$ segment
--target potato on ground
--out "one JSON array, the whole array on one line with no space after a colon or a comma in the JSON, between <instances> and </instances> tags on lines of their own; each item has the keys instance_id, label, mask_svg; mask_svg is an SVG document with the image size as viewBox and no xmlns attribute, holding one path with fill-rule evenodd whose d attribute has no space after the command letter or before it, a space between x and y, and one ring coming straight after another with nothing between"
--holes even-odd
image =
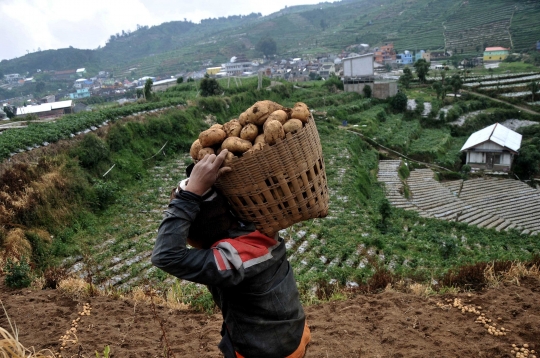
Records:
<instances>
[{"instance_id":1,"label":"potato on ground","mask_svg":"<svg viewBox=\"0 0 540 358\"><path fill-rule=\"evenodd\" d=\"M233 119L223 125L223 129L225 132L227 137L239 137L242 129L242 126L237 119Z\"/></svg>"},{"instance_id":2,"label":"potato on ground","mask_svg":"<svg viewBox=\"0 0 540 358\"><path fill-rule=\"evenodd\" d=\"M226 139L225 140L220 147L223 149L227 149L231 152L235 154L241 154L252 148L252 146L251 142L237 137L230 137Z\"/></svg>"},{"instance_id":3,"label":"potato on ground","mask_svg":"<svg viewBox=\"0 0 540 358\"><path fill-rule=\"evenodd\" d=\"M267 100L262 101L258 101L246 111L240 115L239 120L242 125L245 125L241 122L252 123L256 125L262 125L271 113L277 110L283 109L283 107L277 103Z\"/></svg>"},{"instance_id":4,"label":"potato on ground","mask_svg":"<svg viewBox=\"0 0 540 358\"><path fill-rule=\"evenodd\" d=\"M219 145L226 137L226 133L222 129L212 128L214 129L209 129L200 133L199 138L200 144L204 147L211 147L217 145Z\"/></svg>"},{"instance_id":5,"label":"potato on ground","mask_svg":"<svg viewBox=\"0 0 540 358\"><path fill-rule=\"evenodd\" d=\"M241 132L240 134L240 138L253 142L258 135L258 127L252 123L248 123L247 125L243 127Z\"/></svg>"},{"instance_id":6,"label":"potato on ground","mask_svg":"<svg viewBox=\"0 0 540 358\"><path fill-rule=\"evenodd\" d=\"M305 104L301 102L297 102L292 109L291 114L291 118L295 118L300 120L304 123L307 122L310 116L310 112L308 108Z\"/></svg>"},{"instance_id":7,"label":"potato on ground","mask_svg":"<svg viewBox=\"0 0 540 358\"><path fill-rule=\"evenodd\" d=\"M286 111L282 110L277 110L273 112L268 116L267 121L273 120L277 120L282 124L284 124L288 119L288 114Z\"/></svg>"},{"instance_id":8,"label":"potato on ground","mask_svg":"<svg viewBox=\"0 0 540 358\"><path fill-rule=\"evenodd\" d=\"M202 160L205 156L205 155L210 154L215 154L215 152L213 148L207 147L206 148L202 148L198 153L198 160Z\"/></svg>"},{"instance_id":9,"label":"potato on ground","mask_svg":"<svg viewBox=\"0 0 540 358\"><path fill-rule=\"evenodd\" d=\"M212 125L209 129L223 129L223 125L221 124L216 124Z\"/></svg>"},{"instance_id":10,"label":"potato on ground","mask_svg":"<svg viewBox=\"0 0 540 358\"><path fill-rule=\"evenodd\" d=\"M295 118L291 118L293 119L288 120L283 126L285 133L293 132L299 130L303 127L303 124L301 120Z\"/></svg>"},{"instance_id":11,"label":"potato on ground","mask_svg":"<svg viewBox=\"0 0 540 358\"><path fill-rule=\"evenodd\" d=\"M279 121L275 120L270 120L272 121L267 121L267 123L265 123L264 136L265 142L271 145L275 144L278 139L282 139L285 137L285 133L282 125Z\"/></svg>"},{"instance_id":12,"label":"potato on ground","mask_svg":"<svg viewBox=\"0 0 540 358\"><path fill-rule=\"evenodd\" d=\"M194 160L198 160L198 155L199 151L203 148L201 144L200 143L199 139L198 139L194 141L190 149L190 155Z\"/></svg>"}]
</instances>

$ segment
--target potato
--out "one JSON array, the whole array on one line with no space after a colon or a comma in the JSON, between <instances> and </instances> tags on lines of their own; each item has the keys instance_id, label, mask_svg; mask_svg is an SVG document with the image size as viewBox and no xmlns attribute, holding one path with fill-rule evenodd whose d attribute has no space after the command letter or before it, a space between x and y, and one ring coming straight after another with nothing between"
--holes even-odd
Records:
<instances>
[{"instance_id":1,"label":"potato","mask_svg":"<svg viewBox=\"0 0 540 358\"><path fill-rule=\"evenodd\" d=\"M243 127L240 134L240 138L253 142L258 135L258 129L256 125L251 123L248 123L247 125Z\"/></svg>"},{"instance_id":2,"label":"potato","mask_svg":"<svg viewBox=\"0 0 540 358\"><path fill-rule=\"evenodd\" d=\"M310 112L308 108L305 104L301 102L297 102L293 108L292 109L291 114L291 118L295 118L300 120L304 123L307 122L310 116Z\"/></svg>"},{"instance_id":3,"label":"potato","mask_svg":"<svg viewBox=\"0 0 540 358\"><path fill-rule=\"evenodd\" d=\"M267 122L264 130L264 138L266 142L270 145L271 145L275 144L278 139L282 139L285 137L285 133L282 125L279 121L275 120L272 120Z\"/></svg>"},{"instance_id":4,"label":"potato","mask_svg":"<svg viewBox=\"0 0 540 358\"><path fill-rule=\"evenodd\" d=\"M271 113L277 110L283 109L282 106L272 101L265 100L263 101L258 101L251 107L241 115L241 117L245 116L246 123L252 123L258 125L262 125ZM242 121L239 122L242 124Z\"/></svg>"},{"instance_id":5,"label":"potato","mask_svg":"<svg viewBox=\"0 0 540 358\"><path fill-rule=\"evenodd\" d=\"M242 125L239 123L238 119L233 119L223 125L223 129L225 132L227 137L239 137L242 129Z\"/></svg>"},{"instance_id":6,"label":"potato","mask_svg":"<svg viewBox=\"0 0 540 358\"><path fill-rule=\"evenodd\" d=\"M223 125L217 123L217 124L212 125L209 129L223 129Z\"/></svg>"},{"instance_id":7,"label":"potato","mask_svg":"<svg viewBox=\"0 0 540 358\"><path fill-rule=\"evenodd\" d=\"M190 149L190 153L191 157L195 160L198 160L198 155L199 151L203 148L201 144L200 143L199 139L198 139L194 141Z\"/></svg>"},{"instance_id":8,"label":"potato","mask_svg":"<svg viewBox=\"0 0 540 358\"><path fill-rule=\"evenodd\" d=\"M264 137L264 133L259 135L255 138L254 142L254 146L255 145L259 143L266 143Z\"/></svg>"},{"instance_id":9,"label":"potato","mask_svg":"<svg viewBox=\"0 0 540 358\"><path fill-rule=\"evenodd\" d=\"M221 166L231 166L232 162L234 158L238 158L231 152L228 152L223 162L223 165Z\"/></svg>"},{"instance_id":10,"label":"potato","mask_svg":"<svg viewBox=\"0 0 540 358\"><path fill-rule=\"evenodd\" d=\"M247 151L247 153L252 153L256 151L262 150L266 143L262 142L257 142L259 143L254 144L252 148Z\"/></svg>"},{"instance_id":11,"label":"potato","mask_svg":"<svg viewBox=\"0 0 540 358\"><path fill-rule=\"evenodd\" d=\"M248 114L247 116L247 111L246 111L239 115L239 117L238 120L241 126L245 126L247 124Z\"/></svg>"},{"instance_id":12,"label":"potato","mask_svg":"<svg viewBox=\"0 0 540 358\"><path fill-rule=\"evenodd\" d=\"M221 147L224 149L228 149L229 151L234 153L237 154L241 154L252 148L252 144L248 141L237 137L229 137L223 142Z\"/></svg>"},{"instance_id":13,"label":"potato","mask_svg":"<svg viewBox=\"0 0 540 358\"><path fill-rule=\"evenodd\" d=\"M221 129L214 128L206 130L200 133L199 138L200 143L202 147L209 147L220 144L226 137L226 132Z\"/></svg>"},{"instance_id":14,"label":"potato","mask_svg":"<svg viewBox=\"0 0 540 358\"><path fill-rule=\"evenodd\" d=\"M288 120L283 126L285 133L293 132L298 130L302 128L303 124L301 120L293 118L293 119Z\"/></svg>"},{"instance_id":15,"label":"potato","mask_svg":"<svg viewBox=\"0 0 540 358\"><path fill-rule=\"evenodd\" d=\"M202 160L205 156L207 154L215 154L215 153L214 149L209 147L205 147L200 150L198 154L198 160Z\"/></svg>"},{"instance_id":16,"label":"potato","mask_svg":"<svg viewBox=\"0 0 540 358\"><path fill-rule=\"evenodd\" d=\"M272 120L278 120L282 125L287 121L288 117L288 113L283 110L278 110L273 112L268 116L267 121Z\"/></svg>"}]
</instances>

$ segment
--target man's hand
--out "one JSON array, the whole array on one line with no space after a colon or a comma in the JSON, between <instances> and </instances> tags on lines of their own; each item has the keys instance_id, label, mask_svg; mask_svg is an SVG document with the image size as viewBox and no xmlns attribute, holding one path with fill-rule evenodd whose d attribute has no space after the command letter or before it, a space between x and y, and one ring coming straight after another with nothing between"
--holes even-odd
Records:
<instances>
[{"instance_id":1,"label":"man's hand","mask_svg":"<svg viewBox=\"0 0 540 358\"><path fill-rule=\"evenodd\" d=\"M207 190L211 188L219 176L232 170L230 167L226 167L220 168L229 150L223 149L217 157L215 154L208 154L194 166L188 181L186 188L186 190L198 195L204 194Z\"/></svg>"}]
</instances>

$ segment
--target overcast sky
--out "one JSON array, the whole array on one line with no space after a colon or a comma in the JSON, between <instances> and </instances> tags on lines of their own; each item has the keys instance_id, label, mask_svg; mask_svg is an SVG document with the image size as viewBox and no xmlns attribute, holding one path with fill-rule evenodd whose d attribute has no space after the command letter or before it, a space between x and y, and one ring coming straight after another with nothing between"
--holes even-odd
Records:
<instances>
[{"instance_id":1,"label":"overcast sky","mask_svg":"<svg viewBox=\"0 0 540 358\"><path fill-rule=\"evenodd\" d=\"M19 57L33 51L63 48L71 46L82 49L94 49L105 44L110 35L126 30L136 30L136 25L157 25L164 22L187 19L197 23L202 19L233 15L246 15L253 12L267 15L288 6L320 3L316 0L273 0L269 1L235 0L230 1L216 0L0 0L0 60Z\"/></svg>"}]
</instances>

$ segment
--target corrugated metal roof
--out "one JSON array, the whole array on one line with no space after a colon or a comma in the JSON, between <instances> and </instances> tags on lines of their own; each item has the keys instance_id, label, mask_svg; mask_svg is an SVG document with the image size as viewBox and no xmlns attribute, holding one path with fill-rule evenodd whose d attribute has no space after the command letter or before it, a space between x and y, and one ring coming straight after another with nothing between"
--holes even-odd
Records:
<instances>
[{"instance_id":1,"label":"corrugated metal roof","mask_svg":"<svg viewBox=\"0 0 540 358\"><path fill-rule=\"evenodd\" d=\"M67 101L62 101L43 104L34 106L20 107L17 108L17 116L43 112L45 112L57 109L71 107L72 105L72 100L65 100Z\"/></svg>"},{"instance_id":2,"label":"corrugated metal roof","mask_svg":"<svg viewBox=\"0 0 540 358\"><path fill-rule=\"evenodd\" d=\"M508 48L500 47L487 47L485 51L487 52L492 51L498 51L509 50Z\"/></svg>"},{"instance_id":3,"label":"corrugated metal roof","mask_svg":"<svg viewBox=\"0 0 540 358\"><path fill-rule=\"evenodd\" d=\"M501 146L516 152L520 149L522 135L498 123L496 123L472 134L468 139L461 149L461 151L471 148L488 141L491 141Z\"/></svg>"}]
</instances>

